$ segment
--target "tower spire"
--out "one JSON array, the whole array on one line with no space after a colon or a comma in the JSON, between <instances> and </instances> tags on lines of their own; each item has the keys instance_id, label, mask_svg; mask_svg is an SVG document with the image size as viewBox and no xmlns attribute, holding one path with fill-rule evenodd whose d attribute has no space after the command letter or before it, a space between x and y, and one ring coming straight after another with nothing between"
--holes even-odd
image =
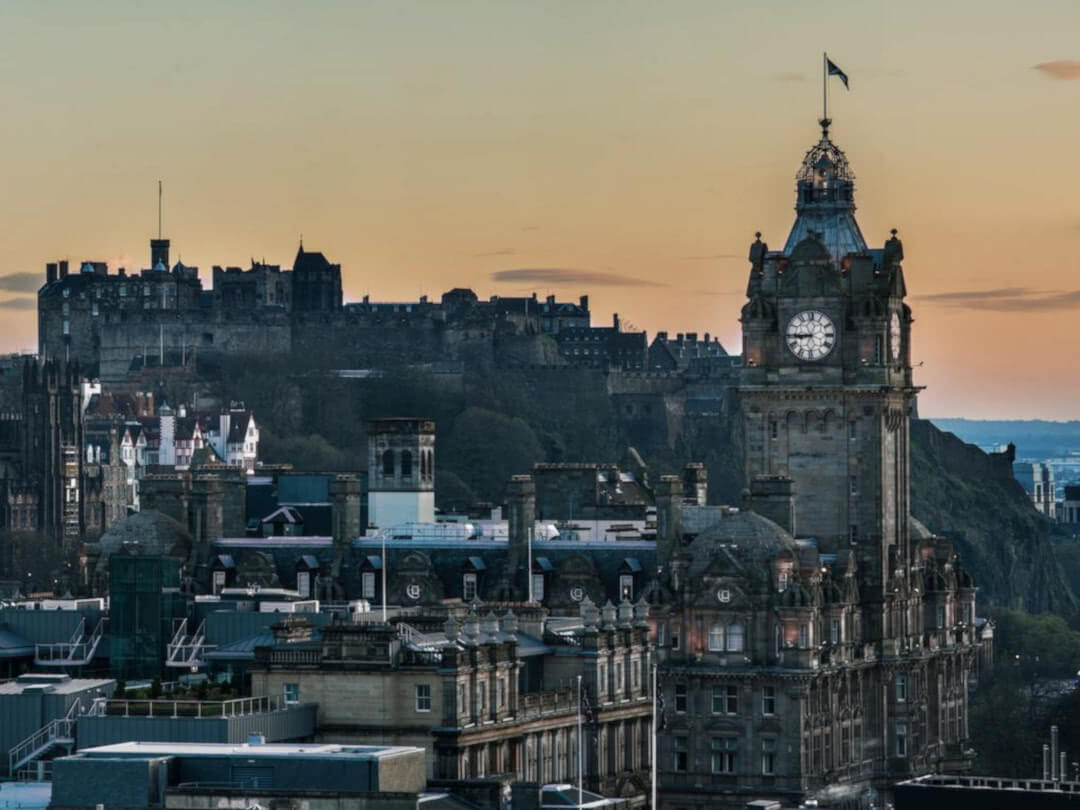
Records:
<instances>
[{"instance_id":1,"label":"tower spire","mask_svg":"<svg viewBox=\"0 0 1080 810\"><path fill-rule=\"evenodd\" d=\"M158 197L158 239L162 239L162 209L163 183L159 178L158 187L159 194Z\"/></svg>"}]
</instances>

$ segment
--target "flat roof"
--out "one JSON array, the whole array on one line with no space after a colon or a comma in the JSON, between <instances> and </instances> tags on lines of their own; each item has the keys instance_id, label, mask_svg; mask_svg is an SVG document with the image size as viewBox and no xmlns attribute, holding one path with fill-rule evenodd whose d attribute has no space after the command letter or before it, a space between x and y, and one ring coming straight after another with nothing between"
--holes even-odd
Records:
<instances>
[{"instance_id":1,"label":"flat roof","mask_svg":"<svg viewBox=\"0 0 1080 810\"><path fill-rule=\"evenodd\" d=\"M118 758L131 757L186 756L236 758L306 758L317 759L329 757L363 760L379 759L424 752L422 748L410 746L393 746L330 744L263 743L257 744L139 742L130 741L78 750L74 756L89 758Z\"/></svg>"},{"instance_id":2,"label":"flat roof","mask_svg":"<svg viewBox=\"0 0 1080 810\"><path fill-rule=\"evenodd\" d=\"M72 679L65 676L58 676L51 673L43 674L31 673L29 678L25 675L16 680L0 683L0 695L20 695L28 691L36 693L46 692L50 694L72 694L100 688L104 688L115 683L114 679Z\"/></svg>"}]
</instances>

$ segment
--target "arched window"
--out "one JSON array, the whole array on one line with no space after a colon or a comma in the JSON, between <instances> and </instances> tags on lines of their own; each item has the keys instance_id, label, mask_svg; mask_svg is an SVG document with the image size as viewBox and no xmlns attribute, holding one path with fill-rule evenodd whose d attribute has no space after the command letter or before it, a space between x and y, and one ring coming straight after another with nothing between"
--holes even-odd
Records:
<instances>
[{"instance_id":1,"label":"arched window","mask_svg":"<svg viewBox=\"0 0 1080 810\"><path fill-rule=\"evenodd\" d=\"M387 449L383 454L382 458L383 474L386 476L394 476L394 454L391 449Z\"/></svg>"},{"instance_id":2,"label":"arched window","mask_svg":"<svg viewBox=\"0 0 1080 810\"><path fill-rule=\"evenodd\" d=\"M401 455L401 473L403 477L408 477L412 475L412 455L410 451L404 450Z\"/></svg>"},{"instance_id":3,"label":"arched window","mask_svg":"<svg viewBox=\"0 0 1080 810\"><path fill-rule=\"evenodd\" d=\"M737 622L728 626L727 631L727 651L738 652L744 650L744 633L743 626Z\"/></svg>"},{"instance_id":4,"label":"arched window","mask_svg":"<svg viewBox=\"0 0 1080 810\"><path fill-rule=\"evenodd\" d=\"M708 639L708 647L710 651L724 651L724 626L720 624L714 624L710 627Z\"/></svg>"},{"instance_id":5,"label":"arched window","mask_svg":"<svg viewBox=\"0 0 1080 810\"><path fill-rule=\"evenodd\" d=\"M428 475L427 468L427 453L421 449L420 454L420 474L421 480L426 480Z\"/></svg>"}]
</instances>

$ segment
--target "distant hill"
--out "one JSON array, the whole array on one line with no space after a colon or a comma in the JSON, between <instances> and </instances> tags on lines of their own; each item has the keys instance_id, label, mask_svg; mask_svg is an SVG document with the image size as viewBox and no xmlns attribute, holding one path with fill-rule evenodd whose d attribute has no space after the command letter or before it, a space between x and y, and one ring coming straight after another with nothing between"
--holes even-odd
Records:
<instances>
[{"instance_id":1,"label":"distant hill","mask_svg":"<svg viewBox=\"0 0 1080 810\"><path fill-rule=\"evenodd\" d=\"M1072 451L1080 454L1080 421L1059 422L1042 420L977 420L958 418L937 418L929 420L940 429L955 434L964 441L982 447L1012 443L1016 445L1018 458L1047 458L1065 455Z\"/></svg>"}]
</instances>

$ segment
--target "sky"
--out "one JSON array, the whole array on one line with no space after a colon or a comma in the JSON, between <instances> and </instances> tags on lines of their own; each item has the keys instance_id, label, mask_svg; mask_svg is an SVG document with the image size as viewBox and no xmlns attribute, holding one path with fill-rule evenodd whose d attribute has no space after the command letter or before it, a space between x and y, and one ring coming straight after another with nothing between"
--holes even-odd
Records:
<instances>
[{"instance_id":1,"label":"sky","mask_svg":"<svg viewBox=\"0 0 1080 810\"><path fill-rule=\"evenodd\" d=\"M890 2L548 0L329 2L22 2L0 1L0 211L5 247L0 273L0 352L35 348L34 295L48 260L103 260L129 269L145 267L157 225L157 181L164 182L164 235L172 239L172 257L201 267L207 286L211 265L291 264L299 241L342 265L346 299L408 300L467 285L482 295L590 296L594 324L607 324L614 312L638 330L711 333L737 353L749 245L757 229L773 248L781 248L794 217L794 176L804 153L819 137L822 51L850 75L850 92L832 79L832 134L856 170L858 217L868 243L879 248L896 226L905 245L905 275L915 320L913 355L923 417L1080 419L1076 329L1080 326L1080 40L1080 5L1073 0L950 0Z\"/></svg>"}]
</instances>

